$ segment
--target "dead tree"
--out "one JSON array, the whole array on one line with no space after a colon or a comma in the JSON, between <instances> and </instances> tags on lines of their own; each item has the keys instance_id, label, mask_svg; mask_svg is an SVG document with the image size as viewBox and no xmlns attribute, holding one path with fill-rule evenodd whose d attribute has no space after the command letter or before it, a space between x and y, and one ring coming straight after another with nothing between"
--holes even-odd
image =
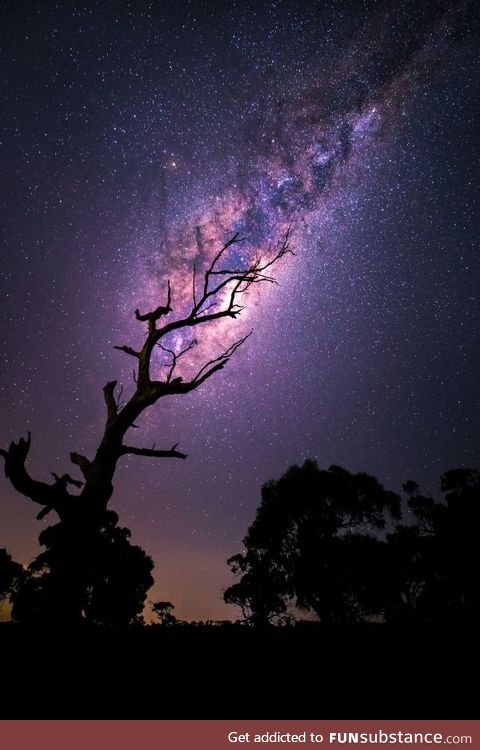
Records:
<instances>
[{"instance_id":1,"label":"dead tree","mask_svg":"<svg viewBox=\"0 0 480 750\"><path fill-rule=\"evenodd\" d=\"M113 492L113 480L118 461L124 456L131 455L159 458L185 459L186 455L178 449L178 444L164 449L136 447L124 442L126 434L144 412L165 396L186 394L198 388L213 375L223 369L231 357L246 340L250 334L237 340L218 356L204 363L190 380L186 381L176 374L178 361L192 351L196 341L192 341L178 351L163 344L170 333L177 331L187 332L229 318L236 319L245 307L238 302L252 286L263 283L276 283L270 269L287 254L291 253L288 230L279 249L268 259L258 259L244 268L228 267L228 250L243 240L236 234L220 249L205 272L200 286L194 269L193 275L193 300L190 312L182 317L163 323L173 312L171 287L168 281L166 303L147 313L134 312L136 319L148 327L144 345L138 350L126 345L115 347L134 359L137 364L134 371L135 391L123 406L116 394L117 380L109 381L103 389L106 412L105 428L95 456L91 459L77 452L70 453L71 462L81 471L83 481L72 478L67 472L61 476L53 473L54 481L50 484L34 479L27 470L26 463L31 445L31 435L10 444L8 450L0 450L5 462L5 474L17 491L43 507L36 518L41 519L53 509L64 524L95 524L95 519L103 516ZM152 379L151 370L152 355L157 345L171 358L163 380ZM76 495L68 490L72 487L80 489Z\"/></svg>"}]
</instances>

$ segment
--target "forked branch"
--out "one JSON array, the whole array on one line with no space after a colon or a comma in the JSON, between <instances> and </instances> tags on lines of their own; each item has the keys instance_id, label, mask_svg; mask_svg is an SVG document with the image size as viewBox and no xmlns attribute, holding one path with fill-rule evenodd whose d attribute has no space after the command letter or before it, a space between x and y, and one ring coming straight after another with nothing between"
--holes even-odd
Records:
<instances>
[{"instance_id":1,"label":"forked branch","mask_svg":"<svg viewBox=\"0 0 480 750\"><path fill-rule=\"evenodd\" d=\"M72 463L78 466L81 472L85 479L88 478L91 466L91 461L84 456L76 452L70 452L70 459Z\"/></svg>"},{"instance_id":2,"label":"forked branch","mask_svg":"<svg viewBox=\"0 0 480 750\"><path fill-rule=\"evenodd\" d=\"M233 343L230 347L217 357L206 363L196 374L192 382L205 381L205 375L208 377L215 372L221 369L226 365L230 358L237 350L251 335L254 331L250 331L249 333L239 340Z\"/></svg>"},{"instance_id":3,"label":"forked branch","mask_svg":"<svg viewBox=\"0 0 480 750\"><path fill-rule=\"evenodd\" d=\"M153 447L152 449L140 448L122 445L121 452L122 455L131 454L141 456L154 457L158 457L162 458L167 457L183 459L187 459L187 455L177 450L178 442L171 449L163 450L158 450Z\"/></svg>"},{"instance_id":4,"label":"forked branch","mask_svg":"<svg viewBox=\"0 0 480 750\"><path fill-rule=\"evenodd\" d=\"M162 350L170 355L171 359L171 363L169 365L165 365L169 368L167 375L166 383L170 383L174 372L177 366L179 359L186 354L197 345L198 341L194 339L182 350L178 352L172 349L166 347L160 343L157 344Z\"/></svg>"},{"instance_id":5,"label":"forked branch","mask_svg":"<svg viewBox=\"0 0 480 750\"><path fill-rule=\"evenodd\" d=\"M264 283L277 283L275 278L270 274L269 269L287 254L294 254L290 247L290 226L279 249L268 259L258 258L243 268L231 267L227 264L222 266L221 261L231 247L244 241L237 233L221 247L204 273L203 285L201 297L197 300L197 268L193 266L192 289L193 306L187 316L173 321L157 328L157 320L171 312L172 293L169 280L167 286L167 303L150 312L141 315L138 309L134 312L137 320L148 323L148 335L140 352L126 345L114 347L139 360L138 373L134 378L137 386L136 395L149 397L152 383L150 376L150 365L153 350L156 344L172 358L163 384L177 387L181 379L173 377L179 359L195 346L195 340L183 350L179 352L161 343L162 339L174 331L193 327L229 317L234 319L243 312L244 306L238 303L238 297L246 292L253 284ZM234 344L218 358L207 363L201 369L190 385L197 384L209 376L210 370L216 371L222 368L229 358L243 341ZM158 390L158 397L175 391L164 388Z\"/></svg>"},{"instance_id":6,"label":"forked branch","mask_svg":"<svg viewBox=\"0 0 480 750\"><path fill-rule=\"evenodd\" d=\"M148 322L153 324L162 316L167 314L172 311L171 304L171 287L169 279L167 285L167 304L164 306L159 306L154 310L150 312L141 315L138 309L135 310L135 316L137 320L144 322Z\"/></svg>"},{"instance_id":7,"label":"forked branch","mask_svg":"<svg viewBox=\"0 0 480 750\"><path fill-rule=\"evenodd\" d=\"M69 512L76 497L69 494L67 490L67 485L71 484L81 488L82 483L67 474L60 476L52 472L55 481L52 485L33 479L25 467L31 444L31 435L29 431L26 441L23 437L16 443L12 441L8 450L0 449L0 454L5 460L5 473L11 483L17 491L44 507L37 517L41 518L52 510L56 510L60 518L64 518Z\"/></svg>"}]
</instances>

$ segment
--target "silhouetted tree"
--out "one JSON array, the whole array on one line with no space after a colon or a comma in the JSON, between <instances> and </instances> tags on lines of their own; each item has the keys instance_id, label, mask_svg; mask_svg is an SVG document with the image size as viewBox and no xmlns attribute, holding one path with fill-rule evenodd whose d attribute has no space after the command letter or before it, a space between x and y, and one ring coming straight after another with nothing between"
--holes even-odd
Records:
<instances>
[{"instance_id":1,"label":"silhouetted tree","mask_svg":"<svg viewBox=\"0 0 480 750\"><path fill-rule=\"evenodd\" d=\"M16 580L22 573L23 569L22 565L14 561L6 549L2 548L0 550L0 604L11 595L13 585Z\"/></svg>"},{"instance_id":2,"label":"silhouetted tree","mask_svg":"<svg viewBox=\"0 0 480 750\"><path fill-rule=\"evenodd\" d=\"M158 601L156 602L152 602L152 612L157 616L159 620L159 624L164 626L176 624L177 619L172 613L174 606L171 602L165 601Z\"/></svg>"},{"instance_id":3,"label":"silhouetted tree","mask_svg":"<svg viewBox=\"0 0 480 750\"><path fill-rule=\"evenodd\" d=\"M439 510L435 519L435 532L439 542L438 557L442 576L446 579L446 585L449 609L458 616L467 614L478 620L480 613L480 588L478 540L478 530L480 526L480 470L466 468L461 468L448 471L442 476L441 487L446 503L446 510Z\"/></svg>"},{"instance_id":4,"label":"silhouetted tree","mask_svg":"<svg viewBox=\"0 0 480 750\"><path fill-rule=\"evenodd\" d=\"M480 471L462 468L448 471L441 477L442 502L423 495L415 482L409 481L402 487L407 496L408 523L400 523L399 496L385 490L376 479L366 474L352 474L336 465L322 472L314 462L308 461L300 468L294 465L280 480L267 483L262 489L261 505L244 541L245 551L227 561L240 580L225 591L224 600L241 608L245 618L254 624L273 622L284 616L290 601L301 610L314 612L324 622L337 623L356 622L375 615L387 620L416 622L477 621L480 617L480 595L477 540L480 521ZM393 528L384 540L379 533L386 528L387 519Z\"/></svg>"},{"instance_id":5,"label":"silhouetted tree","mask_svg":"<svg viewBox=\"0 0 480 750\"><path fill-rule=\"evenodd\" d=\"M239 605L246 616L254 623L270 621L285 612L288 601L292 600L301 609L314 612L324 622L344 622L360 620L367 615L382 612L386 585L384 573L385 543L365 532L385 529L388 518L399 518L400 499L395 493L385 490L375 478L366 474L353 474L337 466L332 466L327 470L320 470L315 462L307 460L302 467L292 466L280 480L269 482L262 487L262 500L255 519L244 540L245 552L230 559L229 563L234 573L241 576L239 583L226 590L224 597L226 602Z\"/></svg>"},{"instance_id":6,"label":"silhouetted tree","mask_svg":"<svg viewBox=\"0 0 480 750\"><path fill-rule=\"evenodd\" d=\"M52 472L54 482L49 484L31 477L25 465L31 446L31 435L10 444L8 450L0 450L5 462L5 473L16 490L42 507L38 519L55 510L61 521L41 536L48 550L39 557L30 571L31 577L25 584L23 594L29 589L37 591L46 586L49 592L45 599L52 612L62 610L64 619L76 621L85 617L85 587L101 586L96 578L80 572L82 559L88 569L101 561L96 552L90 555L87 548L102 549L108 560L116 555L118 540L113 541L111 519L106 512L113 490L113 481L118 462L123 457L129 455L159 458L185 459L186 455L175 446L165 449L137 447L124 442L125 436L143 413L163 397L190 393L223 368L250 334L244 336L230 345L225 351L197 366L193 375L186 379L177 370L198 343L196 339L187 340L190 333L220 320L236 319L244 308L238 301L253 285L275 282L270 273L272 267L290 251L288 231L279 249L268 260L259 259L243 266L235 258L235 248L242 240L237 234L224 244L204 272L200 283L194 266L192 285L192 302L189 311L166 323L160 322L173 312L172 289L168 281L165 304L145 313L135 310L136 319L147 326L145 341L139 350L127 345L114 347L132 358L135 363L134 376L135 390L125 404L121 403L122 389L117 392L117 380L108 381L103 390L106 412L105 427L95 455L91 459L77 452L70 453L71 462L81 471L82 480L75 479L67 473L60 476ZM167 374L161 379L152 377L152 352L160 350L169 363L162 370ZM14 611L22 613L21 596L20 592ZM47 572L54 583L46 585ZM144 579L142 572L138 585L142 588ZM71 492L71 487L80 490L76 495ZM112 548L105 546L107 537Z\"/></svg>"},{"instance_id":7,"label":"silhouetted tree","mask_svg":"<svg viewBox=\"0 0 480 750\"><path fill-rule=\"evenodd\" d=\"M389 620L406 619L416 621L430 621L443 622L447 620L479 619L480 601L478 567L478 527L480 520L480 473L476 470L463 468L448 471L441 477L441 488L445 498L444 502L438 502L421 494L417 485L411 481L403 486L408 496L408 504L413 523L399 526L396 531L388 536L388 564L390 580L390 595L386 615Z\"/></svg>"},{"instance_id":8,"label":"silhouetted tree","mask_svg":"<svg viewBox=\"0 0 480 750\"><path fill-rule=\"evenodd\" d=\"M289 582L282 569L277 566L275 562L265 550L247 549L245 553L233 556L227 561L234 575L241 576L238 583L232 585L224 593L224 602L235 605L241 609L244 619L254 625L261 626L280 623L287 614L287 603L292 593L289 587Z\"/></svg>"},{"instance_id":9,"label":"silhouetted tree","mask_svg":"<svg viewBox=\"0 0 480 750\"><path fill-rule=\"evenodd\" d=\"M119 518L113 511L105 511L102 524L83 531L81 535L69 525L61 522L44 530L40 536L40 542L47 548L31 564L20 579L12 596L12 616L19 621L42 623L53 622L60 624L84 621L95 625L114 626L126 626L139 621L148 590L154 582L152 576L153 562L141 548L130 544L130 530L116 526Z\"/></svg>"}]
</instances>

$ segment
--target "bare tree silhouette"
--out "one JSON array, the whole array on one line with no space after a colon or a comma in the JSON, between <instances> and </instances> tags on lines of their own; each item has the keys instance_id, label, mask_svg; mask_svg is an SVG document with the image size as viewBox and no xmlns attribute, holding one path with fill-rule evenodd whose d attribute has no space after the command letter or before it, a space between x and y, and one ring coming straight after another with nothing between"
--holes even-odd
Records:
<instances>
[{"instance_id":1,"label":"bare tree silhouette","mask_svg":"<svg viewBox=\"0 0 480 750\"><path fill-rule=\"evenodd\" d=\"M204 272L201 284L194 266L192 281L192 303L189 313L162 324L163 319L173 313L171 284L168 280L165 304L145 313L135 310L136 320L147 325L147 334L143 345L139 351L127 345L115 346L136 361L134 372L135 390L125 404L121 403L124 388L117 388L117 380L109 381L103 389L106 412L104 431L93 459L74 451L70 453L70 460L81 472L82 480L74 479L68 472L60 476L52 472L54 480L51 484L33 478L25 466L31 446L31 435L10 444L8 450L0 450L5 462L5 474L17 491L43 507L36 518L41 519L51 511L56 511L66 532L61 535L64 548L76 548L76 561L84 557L86 539L94 546L91 534L111 527L111 518L105 516L113 491L113 481L118 462L123 456L132 455L159 458L186 459L176 443L171 448L137 447L124 442L125 435L135 424L140 415L165 396L186 394L198 388L213 375L223 369L251 332L234 342L220 354L203 363L189 380L185 380L176 373L179 361L190 354L198 341L193 339L177 348L170 343L169 335L178 331L182 340L188 332L224 319L236 319L245 307L239 302L253 285L276 282L270 271L287 253L294 254L289 246L290 228L279 246L268 259L258 258L244 267L238 267L229 250L243 241L237 233L223 245ZM154 347L159 347L169 358L164 380L152 379L151 364ZM69 576L63 571L61 576L67 586ZM71 487L80 491L73 495ZM79 604L77 614L82 610Z\"/></svg>"},{"instance_id":2,"label":"bare tree silhouette","mask_svg":"<svg viewBox=\"0 0 480 750\"><path fill-rule=\"evenodd\" d=\"M147 323L148 333L143 347L138 351L127 345L114 347L129 355L137 361L135 378L136 390L122 407L116 394L117 380L109 381L103 389L106 412L105 430L93 460L76 452L70 454L70 461L80 469L84 481L75 480L67 472L61 476L53 473L54 482L50 484L33 479L25 467L31 444L31 435L10 444L8 450L0 450L5 460L5 473L16 490L42 506L38 519L54 509L62 520L80 516L92 516L105 510L113 491L112 482L119 459L128 454L160 458L166 457L183 459L187 456L177 449L178 444L166 449L142 448L126 445L123 441L124 436L143 412L165 396L186 394L200 386L215 373L223 369L233 355L250 334L236 341L218 356L206 362L187 383L180 377L174 377L178 361L194 347L194 341L179 352L163 347L171 356L171 365L164 380L152 380L150 370L151 358L155 346L162 346L162 340L173 331L193 328L226 318L236 318L244 308L237 300L253 285L264 282L275 282L268 270L290 251L288 231L280 248L269 260L259 259L245 269L222 267L220 262L230 247L242 241L237 233L221 248L204 274L203 287L200 296L197 300L195 270L193 288L193 305L188 315L159 326L160 319L172 313L172 291L168 282L166 304L144 314L135 311L136 320ZM79 495L73 495L68 491L71 486L81 489Z\"/></svg>"}]
</instances>

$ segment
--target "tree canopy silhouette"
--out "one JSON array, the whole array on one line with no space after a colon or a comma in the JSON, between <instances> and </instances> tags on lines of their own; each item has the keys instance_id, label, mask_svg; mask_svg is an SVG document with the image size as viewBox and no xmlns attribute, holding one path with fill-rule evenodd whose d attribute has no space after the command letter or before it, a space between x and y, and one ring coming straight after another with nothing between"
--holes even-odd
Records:
<instances>
[{"instance_id":1,"label":"tree canopy silhouette","mask_svg":"<svg viewBox=\"0 0 480 750\"><path fill-rule=\"evenodd\" d=\"M81 532L69 525L61 522L47 528L40 534L40 543L47 548L30 565L19 579L12 597L12 616L19 621L26 622L68 624L83 621L96 625L121 627L135 623L141 616L147 592L153 583L152 572L153 562L140 547L133 545L129 542L130 530L117 526L118 516L112 511L105 511L102 524L89 528L83 528Z\"/></svg>"},{"instance_id":2,"label":"tree canopy silhouette","mask_svg":"<svg viewBox=\"0 0 480 750\"><path fill-rule=\"evenodd\" d=\"M152 603L151 607L153 613L159 618L159 622L162 626L173 625L177 623L177 618L173 614L174 606L171 602L167 601L157 601Z\"/></svg>"},{"instance_id":3,"label":"tree canopy silhouette","mask_svg":"<svg viewBox=\"0 0 480 750\"><path fill-rule=\"evenodd\" d=\"M327 470L320 470L314 461L306 461L302 467L293 466L277 481L271 481L262 486L262 500L255 519L244 540L245 552L230 559L229 564L235 574L241 574L240 582L225 591L225 601L238 604L253 623L272 621L286 612L288 602L294 598L297 608L314 611L322 621L336 622L360 619L366 612L375 612L380 605L380 591L383 585L380 561L383 553L382 543L367 532L384 529L388 518L399 518L400 498L392 492L385 490L375 478L366 474L352 474L339 466L332 466Z\"/></svg>"},{"instance_id":4,"label":"tree canopy silhouette","mask_svg":"<svg viewBox=\"0 0 480 750\"><path fill-rule=\"evenodd\" d=\"M70 452L70 460L80 472L82 479L73 478L68 472L61 475L52 472L53 482L47 483L31 477L26 465L31 446L31 432L0 452L5 461L5 474L17 491L42 507L36 518L41 519L54 510L61 522L43 532L39 540L48 548L31 566L23 581L23 594L19 590L14 609L17 616L48 611L71 621L91 616L103 620L101 597L91 596L92 586L99 592L105 587L105 574L109 582L106 602L115 589L113 560L117 559L124 574L136 568L139 574L137 590L143 590L149 574L147 559L140 560L138 548L128 548L128 530L117 529L107 508L113 492L113 481L118 462L123 456L186 459L176 444L169 448L141 447L125 442L125 437L141 415L163 397L190 393L226 366L230 359L248 338L250 333L235 341L222 352L198 364L195 373L187 379L178 373L179 366L190 356L198 339L187 340L190 333L221 320L236 319L245 307L239 302L254 285L276 282L270 271L286 254L291 253L288 231L279 247L266 259L259 258L240 268L232 250L244 240L236 234L222 246L205 269L201 280L193 268L191 307L185 314L182 309L169 323L162 320L172 314L176 299L168 281L165 304L143 313L135 309L136 320L146 325L147 335L140 349L125 345L114 347L134 359L134 391L125 403L121 402L123 388L118 389L116 380L109 381L103 389L106 412L104 431L94 456L90 458L76 451ZM164 377L158 380L152 374L152 354L158 347L168 359ZM136 557L138 565L131 567L124 562ZM108 575L102 570L103 560L109 571ZM122 618L129 608L125 603ZM32 602L26 601L34 593Z\"/></svg>"},{"instance_id":5,"label":"tree canopy silhouette","mask_svg":"<svg viewBox=\"0 0 480 750\"><path fill-rule=\"evenodd\" d=\"M407 496L407 523L401 523L400 496L387 490L373 477L366 474L353 474L337 466L321 471L313 461L307 461L302 467L292 466L284 476L263 486L261 505L244 541L245 551L229 559L231 571L241 579L225 591L224 600L240 607L245 618L254 624L282 621L290 603L299 609L316 614L321 621L328 623L358 622L373 616L392 621L444 621L450 618L479 619L477 532L480 516L480 473L469 468L447 471L440 480L445 501L437 501L421 494L416 482L407 482L403 488Z\"/></svg>"},{"instance_id":6,"label":"tree canopy silhouette","mask_svg":"<svg viewBox=\"0 0 480 750\"><path fill-rule=\"evenodd\" d=\"M14 561L6 549L2 548L0 550L0 604L11 595L14 582L22 574L23 570L22 565Z\"/></svg>"},{"instance_id":7,"label":"tree canopy silhouette","mask_svg":"<svg viewBox=\"0 0 480 750\"><path fill-rule=\"evenodd\" d=\"M408 497L409 523L398 526L394 533L388 535L389 596L386 605L386 618L392 620L427 621L440 621L468 619L478 621L480 612L480 591L478 569L478 527L480 520L480 471L473 469L461 468L447 471L442 475L440 485L445 501L439 502L422 494L416 482L407 482L403 488Z\"/></svg>"}]
</instances>

